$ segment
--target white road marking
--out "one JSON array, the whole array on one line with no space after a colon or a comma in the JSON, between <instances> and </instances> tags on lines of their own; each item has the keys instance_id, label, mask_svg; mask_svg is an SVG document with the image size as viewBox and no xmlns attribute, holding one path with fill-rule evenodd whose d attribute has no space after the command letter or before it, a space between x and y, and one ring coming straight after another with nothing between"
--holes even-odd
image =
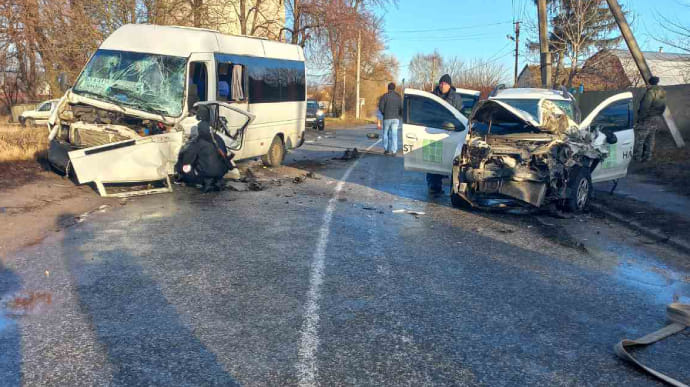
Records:
<instances>
[{"instance_id":1,"label":"white road marking","mask_svg":"<svg viewBox=\"0 0 690 387\"><path fill-rule=\"evenodd\" d=\"M298 354L297 370L300 386L316 386L316 378L318 371L316 360L316 354L319 343L318 331L320 287L323 282L326 250L330 231L330 225L339 194L351 173L357 165L360 159L356 159L336 185L333 195L329 201L323 218L323 222L319 232L319 237L311 265L310 284L305 307L305 314L301 330L301 336ZM378 144L380 140L365 149L368 151Z\"/></svg>"}]
</instances>

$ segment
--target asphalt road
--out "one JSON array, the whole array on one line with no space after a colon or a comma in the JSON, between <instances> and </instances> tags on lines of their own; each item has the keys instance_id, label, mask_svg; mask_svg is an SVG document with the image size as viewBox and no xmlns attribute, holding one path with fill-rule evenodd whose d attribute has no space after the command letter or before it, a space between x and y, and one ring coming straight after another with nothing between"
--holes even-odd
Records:
<instances>
[{"instance_id":1,"label":"asphalt road","mask_svg":"<svg viewBox=\"0 0 690 387\"><path fill-rule=\"evenodd\" d=\"M590 213L564 220L541 215L493 214L452 209L447 196L428 197L423 174L403 171L402 157L384 157L377 145L357 160L333 160L349 146L364 150L375 143L365 137L367 130L346 130L310 141L288 157L287 165L316 174L300 183L293 182L294 168L265 182L266 190L201 194L193 188L176 187L174 193L144 197L82 217L75 225L60 229L40 243L17 252L0 265L0 385L296 385L654 385L658 382L617 359L612 347L619 339L638 337L665 326L665 306L673 300L690 302L690 259L680 253ZM639 358L681 380L690 381L690 329L636 353ZM422 211L423 216L393 212L400 209ZM59 224L64 225L77 214L65 213Z\"/></svg>"}]
</instances>

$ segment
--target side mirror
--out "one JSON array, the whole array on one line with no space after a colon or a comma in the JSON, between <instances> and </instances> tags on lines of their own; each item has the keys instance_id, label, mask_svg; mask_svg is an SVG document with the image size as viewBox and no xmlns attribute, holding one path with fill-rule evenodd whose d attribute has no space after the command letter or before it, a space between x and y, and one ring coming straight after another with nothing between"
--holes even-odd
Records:
<instances>
[{"instance_id":1,"label":"side mirror","mask_svg":"<svg viewBox=\"0 0 690 387\"><path fill-rule=\"evenodd\" d=\"M609 144L616 144L617 142L617 138L616 134L610 131L605 131L603 132L606 136L606 142Z\"/></svg>"}]
</instances>

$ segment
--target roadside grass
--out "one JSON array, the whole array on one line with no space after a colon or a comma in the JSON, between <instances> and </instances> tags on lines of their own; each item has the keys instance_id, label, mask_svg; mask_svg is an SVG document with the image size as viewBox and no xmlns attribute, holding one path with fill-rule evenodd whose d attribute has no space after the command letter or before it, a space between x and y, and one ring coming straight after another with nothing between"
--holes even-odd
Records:
<instances>
[{"instance_id":1,"label":"roadside grass","mask_svg":"<svg viewBox=\"0 0 690 387\"><path fill-rule=\"evenodd\" d=\"M33 161L45 158L47 154L47 150L49 143L47 129L43 126L32 128L26 128L14 125L1 124L0 127L0 163L8 163L22 161Z\"/></svg>"},{"instance_id":2,"label":"roadside grass","mask_svg":"<svg viewBox=\"0 0 690 387\"><path fill-rule=\"evenodd\" d=\"M684 138L686 145L684 148L677 148L670 133L666 130L659 130L656 135L656 143L652 160L643 164L633 161L630 168L631 173L646 175L668 185L679 193L690 196L690 138Z\"/></svg>"}]
</instances>

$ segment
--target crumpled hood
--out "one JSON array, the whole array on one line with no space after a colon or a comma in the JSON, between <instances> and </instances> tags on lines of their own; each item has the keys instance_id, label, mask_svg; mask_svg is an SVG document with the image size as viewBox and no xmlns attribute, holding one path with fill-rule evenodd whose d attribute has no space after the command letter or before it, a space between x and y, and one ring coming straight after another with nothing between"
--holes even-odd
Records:
<instances>
[{"instance_id":1,"label":"crumpled hood","mask_svg":"<svg viewBox=\"0 0 690 387\"><path fill-rule=\"evenodd\" d=\"M469 121L479 121L486 122L490 120L497 120L505 122L515 120L542 130L549 133L560 134L567 134L579 130L578 124L568 117L566 113L551 101L545 99L539 100L539 105L540 117L535 117L531 114L525 111L516 108L502 101L494 99L495 100L485 100L479 102Z\"/></svg>"}]
</instances>

